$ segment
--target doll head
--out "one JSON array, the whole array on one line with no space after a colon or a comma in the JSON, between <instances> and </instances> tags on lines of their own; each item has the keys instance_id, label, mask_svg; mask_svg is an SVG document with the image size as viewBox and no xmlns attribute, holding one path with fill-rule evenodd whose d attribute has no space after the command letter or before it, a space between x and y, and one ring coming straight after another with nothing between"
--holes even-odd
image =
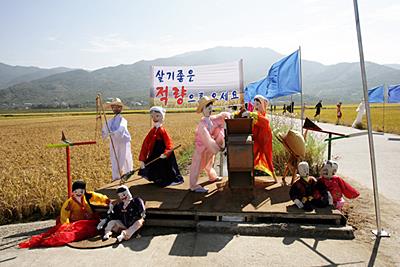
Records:
<instances>
[{"instance_id":1,"label":"doll head","mask_svg":"<svg viewBox=\"0 0 400 267\"><path fill-rule=\"evenodd\" d=\"M338 165L335 161L329 160L325 162L324 165L321 170L321 176L326 178L331 179L333 175L335 175L337 171L338 167Z\"/></svg>"},{"instance_id":2,"label":"doll head","mask_svg":"<svg viewBox=\"0 0 400 267\"><path fill-rule=\"evenodd\" d=\"M154 124L160 123L160 124L164 121L165 117L166 110L164 108L157 106L153 106L155 107L150 108L150 114Z\"/></svg>"},{"instance_id":3,"label":"doll head","mask_svg":"<svg viewBox=\"0 0 400 267\"><path fill-rule=\"evenodd\" d=\"M216 100L214 99L212 99L206 96L203 96L199 101L198 107L196 111L198 113L204 113L202 114L206 117L208 117L211 115L214 101Z\"/></svg>"},{"instance_id":4,"label":"doll head","mask_svg":"<svg viewBox=\"0 0 400 267\"><path fill-rule=\"evenodd\" d=\"M83 195L85 194L86 188L86 183L83 181L78 181L80 180L76 181L75 181L72 186L72 195L75 199L80 200Z\"/></svg>"},{"instance_id":5,"label":"doll head","mask_svg":"<svg viewBox=\"0 0 400 267\"><path fill-rule=\"evenodd\" d=\"M118 114L121 113L121 112L123 108L123 104L120 98L114 98L112 101L112 102L106 104L110 106L114 114Z\"/></svg>"},{"instance_id":6,"label":"doll head","mask_svg":"<svg viewBox=\"0 0 400 267\"><path fill-rule=\"evenodd\" d=\"M132 201L132 195L129 190L127 186L123 185L117 188L117 194L120 200L125 203L130 201L131 199Z\"/></svg>"},{"instance_id":7,"label":"doll head","mask_svg":"<svg viewBox=\"0 0 400 267\"><path fill-rule=\"evenodd\" d=\"M255 110L259 112L264 113L266 112L268 105L268 99L261 95L256 95L254 98L254 106Z\"/></svg>"},{"instance_id":8,"label":"doll head","mask_svg":"<svg viewBox=\"0 0 400 267\"><path fill-rule=\"evenodd\" d=\"M305 179L308 178L309 174L309 166L307 162L303 161L298 164L298 170L300 177Z\"/></svg>"}]
</instances>

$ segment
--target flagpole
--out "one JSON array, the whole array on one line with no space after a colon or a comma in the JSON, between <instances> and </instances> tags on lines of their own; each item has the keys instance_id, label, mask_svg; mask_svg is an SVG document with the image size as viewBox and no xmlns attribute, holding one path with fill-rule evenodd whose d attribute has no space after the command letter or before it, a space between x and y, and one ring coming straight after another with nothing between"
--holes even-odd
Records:
<instances>
[{"instance_id":1,"label":"flagpole","mask_svg":"<svg viewBox=\"0 0 400 267\"><path fill-rule=\"evenodd\" d=\"M304 111L305 111L303 105L303 94L302 77L302 72L301 55L301 46L299 46L299 67L300 73L299 77L301 89L301 121L301 132L303 135L303 129Z\"/></svg>"},{"instance_id":2,"label":"flagpole","mask_svg":"<svg viewBox=\"0 0 400 267\"><path fill-rule=\"evenodd\" d=\"M290 118L290 122L291 126L290 126L292 129L293 125L293 120L294 108L292 108L292 101L293 103L292 95L290 95L290 109L292 114L291 114Z\"/></svg>"},{"instance_id":3,"label":"flagpole","mask_svg":"<svg viewBox=\"0 0 400 267\"><path fill-rule=\"evenodd\" d=\"M366 74L364 57L360 25L359 17L358 6L357 0L353 0L356 26L360 60L360 64L362 81L363 89L367 120L368 134L369 145L371 166L372 174L373 185L374 197L375 209L377 229L372 231L377 237L388 237L391 235L382 229L381 224L381 220L379 202L378 188L377 181L376 165L375 158L374 145L372 131L370 108L368 98L368 91Z\"/></svg>"},{"instance_id":4,"label":"flagpole","mask_svg":"<svg viewBox=\"0 0 400 267\"><path fill-rule=\"evenodd\" d=\"M385 131L385 95L386 87L386 83L382 86L384 86L383 91L383 134Z\"/></svg>"}]
</instances>

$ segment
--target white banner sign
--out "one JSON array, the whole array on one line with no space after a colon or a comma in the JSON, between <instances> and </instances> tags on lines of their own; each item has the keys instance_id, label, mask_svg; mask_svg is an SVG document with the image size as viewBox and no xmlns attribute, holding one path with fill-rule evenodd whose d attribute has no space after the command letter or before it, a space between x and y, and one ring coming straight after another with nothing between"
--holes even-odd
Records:
<instances>
[{"instance_id":1,"label":"white banner sign","mask_svg":"<svg viewBox=\"0 0 400 267\"><path fill-rule=\"evenodd\" d=\"M188 107L195 106L198 100L203 96L208 96L217 100L215 105L231 105L240 103L243 96L243 73L242 60L221 64L192 66L151 66L152 88L150 92L150 97L155 105L171 107Z\"/></svg>"}]
</instances>

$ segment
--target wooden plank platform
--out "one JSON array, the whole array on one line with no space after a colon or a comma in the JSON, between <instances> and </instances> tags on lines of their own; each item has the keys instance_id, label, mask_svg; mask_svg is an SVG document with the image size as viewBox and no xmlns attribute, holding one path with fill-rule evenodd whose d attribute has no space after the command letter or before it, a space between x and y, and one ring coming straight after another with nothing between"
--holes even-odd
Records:
<instances>
[{"instance_id":1,"label":"wooden plank platform","mask_svg":"<svg viewBox=\"0 0 400 267\"><path fill-rule=\"evenodd\" d=\"M256 177L254 190L239 189L231 190L228 186L226 176L221 182L215 183L208 182L206 176L200 179L201 184L209 189L208 194L194 193L189 191L189 178L185 176L185 182L180 185L161 188L138 176L133 176L125 183L134 196L138 196L145 200L147 211L147 220L149 225L172 225L179 226L181 221L182 227L189 227L199 221L222 221L232 219L227 216L234 217L242 221L251 222L288 222L299 223L345 225L347 221L339 210L328 208L318 209L308 212L298 209L289 198L290 186L282 185L282 179L278 176L278 183L274 183L272 177ZM104 186L97 191L107 195L111 198L117 199L116 188L120 185L118 180Z\"/></svg>"}]
</instances>

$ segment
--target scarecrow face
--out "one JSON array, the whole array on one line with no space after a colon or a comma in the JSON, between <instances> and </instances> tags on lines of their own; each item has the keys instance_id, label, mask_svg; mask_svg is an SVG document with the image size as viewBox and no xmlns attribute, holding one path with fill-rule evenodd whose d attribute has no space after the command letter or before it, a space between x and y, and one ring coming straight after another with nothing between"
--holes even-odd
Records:
<instances>
[{"instance_id":1,"label":"scarecrow face","mask_svg":"<svg viewBox=\"0 0 400 267\"><path fill-rule=\"evenodd\" d=\"M205 107L203 109L203 114L205 117L209 117L211 115L213 107L213 106L211 103L209 104Z\"/></svg>"},{"instance_id":2,"label":"scarecrow face","mask_svg":"<svg viewBox=\"0 0 400 267\"><path fill-rule=\"evenodd\" d=\"M298 167L298 171L300 176L303 177L307 178L309 175L309 166L307 162L303 162L299 163Z\"/></svg>"},{"instance_id":3,"label":"scarecrow face","mask_svg":"<svg viewBox=\"0 0 400 267\"><path fill-rule=\"evenodd\" d=\"M152 111L151 114L152 119L154 123L161 122L162 122L163 118L162 114L158 112Z\"/></svg>"},{"instance_id":4,"label":"scarecrow face","mask_svg":"<svg viewBox=\"0 0 400 267\"><path fill-rule=\"evenodd\" d=\"M121 113L122 109L122 106L116 105L111 105L111 107L113 111L114 114L118 114Z\"/></svg>"},{"instance_id":5,"label":"scarecrow face","mask_svg":"<svg viewBox=\"0 0 400 267\"><path fill-rule=\"evenodd\" d=\"M256 99L255 99L254 103L254 107L256 111L262 112L266 112L265 111L266 106L264 109L264 106L261 101L262 101L264 100Z\"/></svg>"},{"instance_id":6,"label":"scarecrow face","mask_svg":"<svg viewBox=\"0 0 400 267\"><path fill-rule=\"evenodd\" d=\"M74 198L79 199L80 199L83 194L84 196L85 191L84 189L78 188L79 189L75 189L72 193Z\"/></svg>"},{"instance_id":7,"label":"scarecrow face","mask_svg":"<svg viewBox=\"0 0 400 267\"><path fill-rule=\"evenodd\" d=\"M129 195L127 191L123 191L123 192L118 193L119 199L123 202L127 202L125 201L129 200Z\"/></svg>"},{"instance_id":8,"label":"scarecrow face","mask_svg":"<svg viewBox=\"0 0 400 267\"><path fill-rule=\"evenodd\" d=\"M331 179L333 175L335 175L336 172L338 168L338 166L336 162L328 160L324 165L321 171L321 175L326 178Z\"/></svg>"}]
</instances>

